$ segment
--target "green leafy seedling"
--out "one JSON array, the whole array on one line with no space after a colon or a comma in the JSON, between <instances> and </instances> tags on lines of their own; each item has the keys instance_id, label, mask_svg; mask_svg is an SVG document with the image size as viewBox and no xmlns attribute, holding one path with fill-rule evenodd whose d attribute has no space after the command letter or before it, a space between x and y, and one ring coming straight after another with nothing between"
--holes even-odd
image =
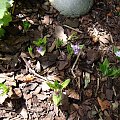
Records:
<instances>
[{"instance_id":1,"label":"green leafy seedling","mask_svg":"<svg viewBox=\"0 0 120 120\"><path fill-rule=\"evenodd\" d=\"M39 40L33 41L33 44L35 44L38 54L39 52L43 57L46 51L46 45L47 41L46 37L42 38L37 39Z\"/></svg>"},{"instance_id":2,"label":"green leafy seedling","mask_svg":"<svg viewBox=\"0 0 120 120\"><path fill-rule=\"evenodd\" d=\"M30 47L28 47L28 51L31 57L34 58L33 53L33 49L30 45Z\"/></svg>"},{"instance_id":3,"label":"green leafy seedling","mask_svg":"<svg viewBox=\"0 0 120 120\"><path fill-rule=\"evenodd\" d=\"M71 57L73 54L74 53L73 49L70 44L67 44L67 47L68 57Z\"/></svg>"},{"instance_id":4,"label":"green leafy seedling","mask_svg":"<svg viewBox=\"0 0 120 120\"><path fill-rule=\"evenodd\" d=\"M99 68L103 75L106 76L108 75L109 71L109 66L110 64L107 58L105 58L104 62L101 64L99 64Z\"/></svg>"},{"instance_id":5,"label":"green leafy seedling","mask_svg":"<svg viewBox=\"0 0 120 120\"><path fill-rule=\"evenodd\" d=\"M62 40L58 38L58 40L57 38L55 42L56 48L56 49L60 48L63 44L63 40Z\"/></svg>"},{"instance_id":6,"label":"green leafy seedling","mask_svg":"<svg viewBox=\"0 0 120 120\"><path fill-rule=\"evenodd\" d=\"M9 25L10 24L8 23L12 21L12 17L10 11L9 10L11 9L9 8L13 6L13 2L15 1L11 0L1 0L0 3L0 37L3 37L5 32L4 27Z\"/></svg>"},{"instance_id":7,"label":"green leafy seedling","mask_svg":"<svg viewBox=\"0 0 120 120\"><path fill-rule=\"evenodd\" d=\"M26 21L23 21L23 27L25 32L27 32L31 26L30 22Z\"/></svg>"},{"instance_id":8,"label":"green leafy seedling","mask_svg":"<svg viewBox=\"0 0 120 120\"><path fill-rule=\"evenodd\" d=\"M47 82L47 84L53 91L54 89L54 92L52 98L55 105L58 106L60 105L62 98L62 90L67 87L70 81L70 79L65 80L63 83L60 84L57 80L53 83L49 82Z\"/></svg>"},{"instance_id":9,"label":"green leafy seedling","mask_svg":"<svg viewBox=\"0 0 120 120\"><path fill-rule=\"evenodd\" d=\"M110 64L107 58L105 58L104 62L101 64L99 64L99 68L103 75L103 76L107 76L110 77L115 78L120 76L120 68L112 67L110 67Z\"/></svg>"},{"instance_id":10,"label":"green leafy seedling","mask_svg":"<svg viewBox=\"0 0 120 120\"><path fill-rule=\"evenodd\" d=\"M1 83L0 84L0 96L6 95L9 91L9 89L5 84Z\"/></svg>"},{"instance_id":11,"label":"green leafy seedling","mask_svg":"<svg viewBox=\"0 0 120 120\"><path fill-rule=\"evenodd\" d=\"M68 40L74 40L78 39L77 32L73 32L68 38Z\"/></svg>"},{"instance_id":12,"label":"green leafy seedling","mask_svg":"<svg viewBox=\"0 0 120 120\"><path fill-rule=\"evenodd\" d=\"M34 41L33 40L33 44L34 44L38 47L42 46L46 46L47 40L47 38L45 37L43 38L39 38L38 40Z\"/></svg>"}]
</instances>

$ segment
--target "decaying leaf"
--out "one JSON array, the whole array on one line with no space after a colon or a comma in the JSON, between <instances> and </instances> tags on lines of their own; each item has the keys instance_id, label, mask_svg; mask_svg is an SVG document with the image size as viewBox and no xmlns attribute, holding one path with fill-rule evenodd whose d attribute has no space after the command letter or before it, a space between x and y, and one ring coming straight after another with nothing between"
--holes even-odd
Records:
<instances>
[{"instance_id":1,"label":"decaying leaf","mask_svg":"<svg viewBox=\"0 0 120 120\"><path fill-rule=\"evenodd\" d=\"M97 100L100 106L102 111L106 110L104 109L109 109L110 108L110 104L108 100L102 100L98 97L97 96Z\"/></svg>"},{"instance_id":2,"label":"decaying leaf","mask_svg":"<svg viewBox=\"0 0 120 120\"><path fill-rule=\"evenodd\" d=\"M18 75L14 78L20 81L26 82L30 82L34 80L35 77L34 76L29 74L27 75L19 74L21 75Z\"/></svg>"},{"instance_id":3,"label":"decaying leaf","mask_svg":"<svg viewBox=\"0 0 120 120\"><path fill-rule=\"evenodd\" d=\"M85 78L85 84L84 88L86 88L90 82L90 73L88 73L86 72L84 76Z\"/></svg>"},{"instance_id":4,"label":"decaying leaf","mask_svg":"<svg viewBox=\"0 0 120 120\"><path fill-rule=\"evenodd\" d=\"M8 96L9 95L2 95L4 96L0 96L0 104L2 104Z\"/></svg>"}]
</instances>

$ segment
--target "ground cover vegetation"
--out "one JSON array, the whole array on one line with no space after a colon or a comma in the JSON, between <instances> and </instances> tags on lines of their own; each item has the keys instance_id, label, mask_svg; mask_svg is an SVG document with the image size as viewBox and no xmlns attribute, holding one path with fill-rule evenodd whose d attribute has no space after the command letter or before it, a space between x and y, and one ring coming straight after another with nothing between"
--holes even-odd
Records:
<instances>
[{"instance_id":1,"label":"ground cover vegetation","mask_svg":"<svg viewBox=\"0 0 120 120\"><path fill-rule=\"evenodd\" d=\"M94 0L94 5L88 13L82 16L73 18L67 17L63 15L52 6L49 1L45 0L1 0L0 5L0 119L3 120L34 120L32 119L39 120L116 120L120 119L120 109L119 111L120 103L120 33L120 0Z\"/></svg>"}]
</instances>

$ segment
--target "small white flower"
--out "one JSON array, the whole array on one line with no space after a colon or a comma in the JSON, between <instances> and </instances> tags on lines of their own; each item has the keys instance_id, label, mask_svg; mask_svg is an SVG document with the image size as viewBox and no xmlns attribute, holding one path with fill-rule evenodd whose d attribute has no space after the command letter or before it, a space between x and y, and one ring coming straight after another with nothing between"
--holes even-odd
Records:
<instances>
[{"instance_id":1,"label":"small white flower","mask_svg":"<svg viewBox=\"0 0 120 120\"><path fill-rule=\"evenodd\" d=\"M116 51L118 52L115 52L115 55L118 57L120 57L120 51Z\"/></svg>"}]
</instances>

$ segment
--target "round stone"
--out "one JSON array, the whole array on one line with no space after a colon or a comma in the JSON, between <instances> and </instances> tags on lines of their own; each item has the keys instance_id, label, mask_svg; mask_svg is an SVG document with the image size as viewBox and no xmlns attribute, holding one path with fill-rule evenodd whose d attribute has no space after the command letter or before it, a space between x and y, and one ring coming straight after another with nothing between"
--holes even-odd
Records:
<instances>
[{"instance_id":1,"label":"round stone","mask_svg":"<svg viewBox=\"0 0 120 120\"><path fill-rule=\"evenodd\" d=\"M88 13L93 4L93 0L48 0L50 1L52 6L57 9L60 13L60 14L70 17L78 17L87 13Z\"/></svg>"}]
</instances>

